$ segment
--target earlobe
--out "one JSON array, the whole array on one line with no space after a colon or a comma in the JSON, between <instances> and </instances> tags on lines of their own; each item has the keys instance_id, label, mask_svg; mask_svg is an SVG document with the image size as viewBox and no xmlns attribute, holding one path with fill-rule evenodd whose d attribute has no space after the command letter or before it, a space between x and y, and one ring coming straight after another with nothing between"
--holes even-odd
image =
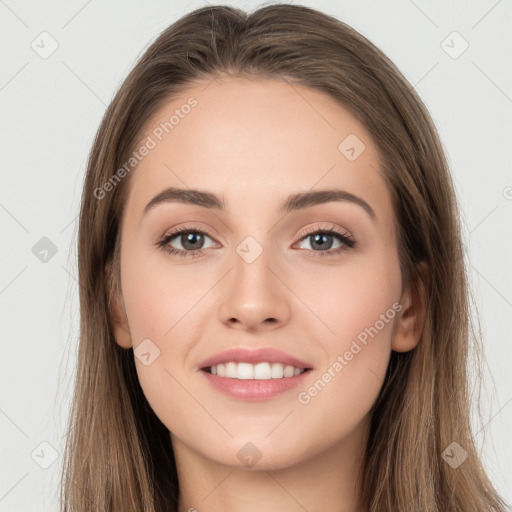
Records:
<instances>
[{"instance_id":1,"label":"earlobe","mask_svg":"<svg viewBox=\"0 0 512 512\"><path fill-rule=\"evenodd\" d=\"M397 352L407 352L415 348L419 342L424 328L426 316L426 283L428 279L428 267L423 261L419 266L415 282L408 283L403 292L400 301L402 308L396 318L392 342L392 349Z\"/></svg>"},{"instance_id":2,"label":"earlobe","mask_svg":"<svg viewBox=\"0 0 512 512\"><path fill-rule=\"evenodd\" d=\"M121 304L122 299L120 295L119 286L116 285L116 281L110 262L105 267L109 297L109 315L113 329L116 342L119 346L127 349L132 347L133 344L129 327L125 311Z\"/></svg>"}]
</instances>

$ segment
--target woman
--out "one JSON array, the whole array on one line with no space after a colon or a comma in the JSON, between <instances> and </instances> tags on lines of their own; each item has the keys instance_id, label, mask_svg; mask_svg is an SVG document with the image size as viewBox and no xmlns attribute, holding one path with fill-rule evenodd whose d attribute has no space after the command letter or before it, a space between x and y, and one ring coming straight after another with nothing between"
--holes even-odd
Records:
<instances>
[{"instance_id":1,"label":"woman","mask_svg":"<svg viewBox=\"0 0 512 512\"><path fill-rule=\"evenodd\" d=\"M79 232L81 328L77 378L62 484L62 511L276 510L397 511L505 511L505 505L494 489L479 460L470 429L466 365L469 347L470 320L456 199L442 147L427 110L406 80L384 54L348 25L310 8L283 4L264 7L248 15L237 8L215 6L196 9L173 24L150 46L122 85L105 115L92 148L83 193Z\"/></svg>"}]
</instances>

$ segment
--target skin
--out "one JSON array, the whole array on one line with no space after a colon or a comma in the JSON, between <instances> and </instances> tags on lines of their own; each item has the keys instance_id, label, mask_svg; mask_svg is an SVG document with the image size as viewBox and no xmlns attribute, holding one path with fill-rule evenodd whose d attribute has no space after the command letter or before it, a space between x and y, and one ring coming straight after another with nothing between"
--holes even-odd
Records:
<instances>
[{"instance_id":1,"label":"skin","mask_svg":"<svg viewBox=\"0 0 512 512\"><path fill-rule=\"evenodd\" d=\"M422 304L402 281L397 250L397 229L388 186L380 171L378 149L363 125L323 92L277 80L224 77L220 80L198 82L165 104L148 123L141 140L193 95L199 103L141 162L132 174L121 227L121 294L113 308L117 344L125 348L136 347L148 337L161 353L148 367L135 358L139 380L150 405L170 431L180 480L180 511L283 511L324 510L346 512L356 510L357 469L366 444L369 412L381 388L391 351L409 351L417 345L421 328ZM196 366L206 358L231 347L275 347L306 361L313 367L304 385L260 403L227 398L208 384ZM299 402L297 393L308 389L351 345L352 341L397 303L403 307L307 405ZM375 221L361 206L347 201L329 202L282 215L277 209L290 193L332 188L343 189L365 200L375 212ZM228 209L224 212L176 202L158 205L142 217L147 202L168 186L205 189L223 197ZM191 224L207 232L201 256L195 258L170 255L155 245L162 235ZM322 258L312 236L299 236L304 228L328 229L332 226L350 234L358 242L354 248ZM337 147L349 134L356 134L367 148L352 162ZM249 264L235 250L248 235L258 241L264 252ZM249 441L262 453L258 462L249 468L236 454ZM184 251L178 235L170 244ZM342 244L334 237L331 252Z\"/></svg>"}]
</instances>

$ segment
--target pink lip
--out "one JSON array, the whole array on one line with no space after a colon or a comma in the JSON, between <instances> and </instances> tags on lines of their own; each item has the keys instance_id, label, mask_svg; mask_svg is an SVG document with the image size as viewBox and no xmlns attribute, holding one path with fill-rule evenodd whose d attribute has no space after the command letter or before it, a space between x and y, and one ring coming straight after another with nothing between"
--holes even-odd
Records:
<instances>
[{"instance_id":1,"label":"pink lip","mask_svg":"<svg viewBox=\"0 0 512 512\"><path fill-rule=\"evenodd\" d=\"M198 365L198 369L201 369L229 362L245 362L255 364L262 362L276 363L280 363L293 366L297 368L311 368L310 364L279 350L270 347L268 348L252 349L236 348L225 350L203 361Z\"/></svg>"},{"instance_id":2,"label":"pink lip","mask_svg":"<svg viewBox=\"0 0 512 512\"><path fill-rule=\"evenodd\" d=\"M233 348L219 353L201 362L198 366L198 370L204 370L200 372L214 388L231 397L247 401L259 401L267 399L289 390L302 383L312 368L310 364L294 357L282 351L272 348L249 349L245 348ZM222 377L210 374L205 368L229 362L244 362L255 364L262 362L279 363L309 370L295 376L264 380L254 379L241 379Z\"/></svg>"},{"instance_id":3,"label":"pink lip","mask_svg":"<svg viewBox=\"0 0 512 512\"><path fill-rule=\"evenodd\" d=\"M309 374L309 370L296 376L277 379L260 380L252 379L245 380L233 378L221 377L217 375L213 375L204 370L200 372L214 388L230 397L246 401L262 401L273 397L279 394L292 389L300 385Z\"/></svg>"}]
</instances>

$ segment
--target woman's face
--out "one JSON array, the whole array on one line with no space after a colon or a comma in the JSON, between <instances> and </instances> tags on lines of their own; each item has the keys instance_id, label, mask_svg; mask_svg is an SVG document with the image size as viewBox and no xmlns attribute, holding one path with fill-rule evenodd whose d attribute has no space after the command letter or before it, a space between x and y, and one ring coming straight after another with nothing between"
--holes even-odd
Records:
<instances>
[{"instance_id":1,"label":"woman's face","mask_svg":"<svg viewBox=\"0 0 512 512\"><path fill-rule=\"evenodd\" d=\"M153 410L171 432L174 443L215 462L233 466L272 469L291 466L330 449L349 450L361 436L384 379L391 349L406 351L414 345L410 331L402 326L408 299L403 290L397 250L397 234L389 190L381 174L377 149L365 128L340 105L320 91L277 80L225 78L220 82L199 82L163 106L148 124L136 148L141 161L132 173L122 224L121 277L122 297L127 323L117 322L116 341L125 348L133 346L140 384ZM245 350L216 358L212 363L207 360L231 348ZM177 196L170 193L160 195L171 187L185 191ZM207 373L213 363L218 375ZM252 357L257 349L272 349ZM169 237L178 228L185 232Z\"/></svg>"}]
</instances>

